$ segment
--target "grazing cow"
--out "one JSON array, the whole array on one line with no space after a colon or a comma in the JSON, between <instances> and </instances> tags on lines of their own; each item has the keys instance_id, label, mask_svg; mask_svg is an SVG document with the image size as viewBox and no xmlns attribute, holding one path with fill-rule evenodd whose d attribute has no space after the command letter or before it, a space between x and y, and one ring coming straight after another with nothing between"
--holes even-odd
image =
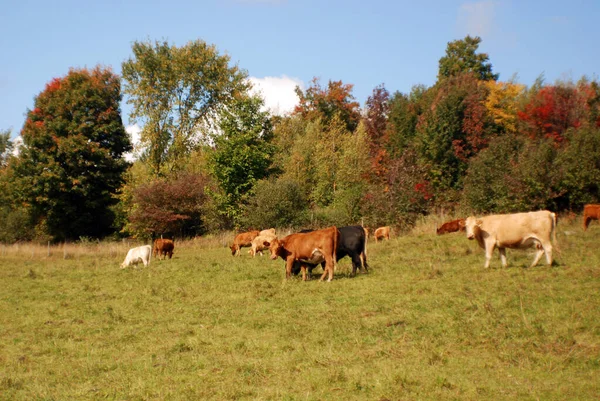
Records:
<instances>
[{"instance_id":1,"label":"grazing cow","mask_svg":"<svg viewBox=\"0 0 600 401\"><path fill-rule=\"evenodd\" d=\"M593 220L600 220L600 205L596 204L587 204L584 206L583 221L583 227L584 231L586 231L592 219Z\"/></svg>"},{"instance_id":2,"label":"grazing cow","mask_svg":"<svg viewBox=\"0 0 600 401\"><path fill-rule=\"evenodd\" d=\"M552 265L552 249L551 234L556 243L556 214L549 211L537 211L535 212L498 215L493 215L477 218L470 216L465 221L467 239L476 239L480 247L485 250L486 261L484 267L488 269L494 248L498 247L503 268L507 265L505 248L523 249L536 245L537 252L531 267L536 265L545 252L547 264Z\"/></svg>"},{"instance_id":3,"label":"grazing cow","mask_svg":"<svg viewBox=\"0 0 600 401\"><path fill-rule=\"evenodd\" d=\"M329 274L328 281L332 280L335 267L336 252L340 234L336 227L332 227L305 233L297 233L289 235L281 239L275 239L271 242L265 242L264 245L269 247L271 254L271 259L275 260L280 256L286 263L286 279L291 276L293 266L295 261L300 261L303 280L306 281L306 273L307 265L313 265L325 262L325 268L320 280L324 280L325 276Z\"/></svg>"},{"instance_id":4,"label":"grazing cow","mask_svg":"<svg viewBox=\"0 0 600 401\"><path fill-rule=\"evenodd\" d=\"M374 235L376 242L380 239L386 238L384 239L388 240L390 239L390 229L390 226L380 227L375 230Z\"/></svg>"},{"instance_id":5,"label":"grazing cow","mask_svg":"<svg viewBox=\"0 0 600 401\"><path fill-rule=\"evenodd\" d=\"M170 239L164 239L156 239L154 243L153 253L153 257L156 257L166 259L167 255L171 260L174 250L174 241Z\"/></svg>"},{"instance_id":6,"label":"grazing cow","mask_svg":"<svg viewBox=\"0 0 600 401\"><path fill-rule=\"evenodd\" d=\"M275 229L270 229L266 230L262 230L257 237L252 240L251 245L251 249L247 252L254 257L258 251L262 257L263 253L262 251L268 249L264 244L266 242L270 242L276 238Z\"/></svg>"},{"instance_id":7,"label":"grazing cow","mask_svg":"<svg viewBox=\"0 0 600 401\"><path fill-rule=\"evenodd\" d=\"M233 244L230 248L233 256L240 256L240 249L243 247L250 247L253 239L257 237L261 233L257 230L247 232L238 234L235 238Z\"/></svg>"},{"instance_id":8,"label":"grazing cow","mask_svg":"<svg viewBox=\"0 0 600 401\"><path fill-rule=\"evenodd\" d=\"M135 266L141 262L144 266L148 266L150 262L151 250L151 245L144 245L135 248L131 248L128 252L124 261L120 266L122 269L131 265Z\"/></svg>"},{"instance_id":9,"label":"grazing cow","mask_svg":"<svg viewBox=\"0 0 600 401\"><path fill-rule=\"evenodd\" d=\"M361 226L348 226L338 228L340 235L336 253L336 262L348 255L352 260L352 275L354 276L357 270L364 270L368 273L368 267L366 254L367 236L366 230ZM300 262L295 262L292 272L296 276L301 270L301 266ZM309 276L312 275L312 271L318 264L307 264L308 268ZM311 230L304 230L304 232L311 232Z\"/></svg>"},{"instance_id":10,"label":"grazing cow","mask_svg":"<svg viewBox=\"0 0 600 401\"><path fill-rule=\"evenodd\" d=\"M458 220L449 221L445 223L440 227L436 230L437 234L438 235L442 235L448 233L456 232L465 230L465 219L456 219Z\"/></svg>"}]
</instances>

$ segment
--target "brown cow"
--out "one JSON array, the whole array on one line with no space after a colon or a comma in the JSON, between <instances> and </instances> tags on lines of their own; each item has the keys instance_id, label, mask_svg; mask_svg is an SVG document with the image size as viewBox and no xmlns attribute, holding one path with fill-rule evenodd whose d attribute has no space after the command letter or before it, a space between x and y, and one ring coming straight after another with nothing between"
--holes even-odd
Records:
<instances>
[{"instance_id":1,"label":"brown cow","mask_svg":"<svg viewBox=\"0 0 600 401\"><path fill-rule=\"evenodd\" d=\"M445 223L440 227L436 230L437 234L438 235L442 235L448 233L456 232L465 230L465 219L456 219L458 220L449 221Z\"/></svg>"},{"instance_id":2,"label":"brown cow","mask_svg":"<svg viewBox=\"0 0 600 401\"><path fill-rule=\"evenodd\" d=\"M592 219L593 220L600 220L600 205L596 204L587 204L584 206L583 221L583 227L584 231L586 231Z\"/></svg>"},{"instance_id":3,"label":"brown cow","mask_svg":"<svg viewBox=\"0 0 600 401\"><path fill-rule=\"evenodd\" d=\"M307 266L314 265L325 262L325 267L320 280L324 280L325 276L329 274L328 281L332 281L336 260L336 253L340 235L338 229L334 226L324 229L303 233L297 233L286 236L280 240L275 239L271 242L265 242L264 245L269 247L271 254L271 259L275 261L279 255L286 263L286 278L290 278L295 261L300 262L303 280L306 281Z\"/></svg>"},{"instance_id":4,"label":"brown cow","mask_svg":"<svg viewBox=\"0 0 600 401\"><path fill-rule=\"evenodd\" d=\"M164 260L168 256L171 260L174 250L174 241L170 239L164 239L156 239L154 243L153 253L153 257L157 257L157 255L159 259L162 255Z\"/></svg>"},{"instance_id":5,"label":"brown cow","mask_svg":"<svg viewBox=\"0 0 600 401\"><path fill-rule=\"evenodd\" d=\"M233 244L230 248L233 256L240 256L240 249L243 247L250 247L253 239L258 236L260 232L257 230L247 232L238 234L235 238Z\"/></svg>"},{"instance_id":6,"label":"brown cow","mask_svg":"<svg viewBox=\"0 0 600 401\"><path fill-rule=\"evenodd\" d=\"M388 240L390 239L390 229L390 226L380 227L375 230L374 235L376 242L380 239L386 238L384 239Z\"/></svg>"}]
</instances>

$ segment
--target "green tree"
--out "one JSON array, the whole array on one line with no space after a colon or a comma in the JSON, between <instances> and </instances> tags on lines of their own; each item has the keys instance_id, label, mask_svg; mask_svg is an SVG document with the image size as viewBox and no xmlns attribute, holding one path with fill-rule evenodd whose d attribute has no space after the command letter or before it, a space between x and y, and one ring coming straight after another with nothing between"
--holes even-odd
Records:
<instances>
[{"instance_id":1,"label":"green tree","mask_svg":"<svg viewBox=\"0 0 600 401\"><path fill-rule=\"evenodd\" d=\"M109 69L97 67L93 70L81 69L72 69L65 77L53 79L35 99L35 108L27 113L27 118L21 133L23 143L19 155L9 167L14 170L15 184L15 197L19 203L28 205L32 218L39 226L41 231L45 231L57 240L76 239L82 236L102 237L110 232L113 218L110 208L116 201L114 196L123 183L123 174L128 164L122 157L123 153L131 150L131 145L122 123L120 109L121 94L119 77Z\"/></svg>"},{"instance_id":2,"label":"green tree","mask_svg":"<svg viewBox=\"0 0 600 401\"><path fill-rule=\"evenodd\" d=\"M142 123L141 144L147 148L145 157L150 164L154 175L161 175L165 167L172 172L180 169L189 153L201 140L201 132L209 130L215 122L215 116L227 106L232 104L237 96L248 90L247 73L236 65L230 66L230 56L220 55L214 45L210 45L200 40L194 40L182 47L178 47L165 42L133 42L133 57L122 63L123 77L125 81L124 91L129 97L127 102L133 106L131 120Z\"/></svg>"},{"instance_id":3,"label":"green tree","mask_svg":"<svg viewBox=\"0 0 600 401\"><path fill-rule=\"evenodd\" d=\"M264 102L260 97L238 97L232 107L221 112L220 125L220 133L214 136L214 150L208 156L208 167L222 191L219 202L222 206L223 214L237 226L241 214L241 205L258 180L268 177L272 171L271 167L275 150L271 142L273 136L271 123L267 112L261 110Z\"/></svg>"},{"instance_id":4,"label":"green tree","mask_svg":"<svg viewBox=\"0 0 600 401\"><path fill-rule=\"evenodd\" d=\"M448 77L459 75L466 72L472 73L480 80L488 81L489 80L498 80L499 74L492 73L492 65L488 62L489 58L488 54L484 53L477 53L481 38L477 36L473 37L468 35L463 39L449 42L446 49L446 55L439 59L438 82Z\"/></svg>"}]
</instances>

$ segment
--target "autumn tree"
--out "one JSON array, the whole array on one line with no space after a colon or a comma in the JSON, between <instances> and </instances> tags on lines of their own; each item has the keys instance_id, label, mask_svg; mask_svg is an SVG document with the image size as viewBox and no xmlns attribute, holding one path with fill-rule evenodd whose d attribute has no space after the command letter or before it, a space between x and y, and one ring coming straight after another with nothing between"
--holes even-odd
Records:
<instances>
[{"instance_id":1,"label":"autumn tree","mask_svg":"<svg viewBox=\"0 0 600 401\"><path fill-rule=\"evenodd\" d=\"M22 204L27 204L33 220L41 230L57 240L76 239L82 236L102 237L112 231L111 225L114 217L109 207L116 203L115 195L123 182L122 176L128 164L121 156L132 148L122 123L120 111L120 78L107 68L97 67L93 69L72 69L65 77L53 79L35 99L33 110L28 111L27 118L21 133L23 145L18 156L10 166L14 170L16 198Z\"/></svg>"},{"instance_id":2,"label":"autumn tree","mask_svg":"<svg viewBox=\"0 0 600 401\"><path fill-rule=\"evenodd\" d=\"M336 116L345 123L347 129L352 132L357 126L360 119L359 103L355 101L355 99L352 93L353 85L349 84L343 84L342 81L329 81L326 89L321 86L319 79L315 77L306 91L302 91L299 87L296 87L296 93L299 99L299 103L295 108L294 113L299 114L308 119L322 119L325 126Z\"/></svg>"},{"instance_id":3,"label":"autumn tree","mask_svg":"<svg viewBox=\"0 0 600 401\"><path fill-rule=\"evenodd\" d=\"M133 56L123 63L124 93L129 96L127 102L133 106L130 118L142 125L141 143L146 149L145 157L152 167L153 174L157 176L162 174L165 168L170 171L177 171L185 159L200 140L203 132L208 131L218 113L229 106L240 93L245 93L249 87L247 80L247 73L236 65L230 65L230 57L219 53L214 45L210 45L200 40L195 40L181 47L174 46L166 42L134 42L132 48Z\"/></svg>"},{"instance_id":4,"label":"autumn tree","mask_svg":"<svg viewBox=\"0 0 600 401\"><path fill-rule=\"evenodd\" d=\"M489 62L489 56L485 53L477 53L481 39L479 36L472 37L468 34L464 39L452 41L447 44L446 53L439 61L438 82L449 77L460 75L464 73L472 73L479 81L498 80L499 74L492 73L492 66Z\"/></svg>"},{"instance_id":5,"label":"autumn tree","mask_svg":"<svg viewBox=\"0 0 600 401\"><path fill-rule=\"evenodd\" d=\"M272 137L272 126L267 112L261 110L264 101L258 97L248 97L244 96L237 98L230 108L223 110L219 121L220 129L219 133L214 136L214 150L209 153L208 166L211 173L215 178L221 190L218 201L222 206L223 215L233 223L237 224L240 217L242 203L258 181L270 175L275 149L271 143Z\"/></svg>"},{"instance_id":6,"label":"autumn tree","mask_svg":"<svg viewBox=\"0 0 600 401\"><path fill-rule=\"evenodd\" d=\"M471 74L465 74L453 77L438 83L436 90L436 96L430 108L420 116L417 130L416 147L421 158L421 162L428 166L430 181L437 190L460 189L462 177L468 165L469 159L486 147L489 140L490 131L489 127L490 121L484 103L486 92L477 79Z\"/></svg>"},{"instance_id":7,"label":"autumn tree","mask_svg":"<svg viewBox=\"0 0 600 401\"><path fill-rule=\"evenodd\" d=\"M532 138L550 138L556 143L562 143L565 138L565 132L570 128L578 128L584 125L596 125L592 106L597 96L597 92L592 85L585 85L577 86L570 83L560 83L556 85L547 85L536 91L531 95L529 101L522 110L518 112L518 117L521 123L522 132Z\"/></svg>"},{"instance_id":8,"label":"autumn tree","mask_svg":"<svg viewBox=\"0 0 600 401\"><path fill-rule=\"evenodd\" d=\"M202 234L205 230L204 226L203 211L209 196L205 191L209 182L208 177L200 174L180 173L176 176L165 179L161 178L139 186L133 190L133 202L135 206L129 218L128 231L145 237L158 236L163 234L176 235L182 237Z\"/></svg>"},{"instance_id":9,"label":"autumn tree","mask_svg":"<svg viewBox=\"0 0 600 401\"><path fill-rule=\"evenodd\" d=\"M369 152L372 166L372 170L375 176L381 176L385 174L386 166L389 161L389 155L387 149L388 140L387 133L387 125L390 109L390 97L389 93L382 84L374 89L372 95L367 99L366 106L366 113L364 120L366 133L369 138Z\"/></svg>"},{"instance_id":10,"label":"autumn tree","mask_svg":"<svg viewBox=\"0 0 600 401\"><path fill-rule=\"evenodd\" d=\"M524 85L517 84L509 82L486 81L485 85L488 91L487 97L485 101L485 106L490 116L499 129L506 133L516 133L517 129L519 105L518 99L522 94L525 88Z\"/></svg>"}]
</instances>

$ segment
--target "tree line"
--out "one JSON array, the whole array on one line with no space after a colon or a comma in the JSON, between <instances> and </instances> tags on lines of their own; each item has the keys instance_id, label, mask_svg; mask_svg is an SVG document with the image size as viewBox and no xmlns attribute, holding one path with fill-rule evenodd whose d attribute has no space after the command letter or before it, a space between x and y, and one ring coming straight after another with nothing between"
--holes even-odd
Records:
<instances>
[{"instance_id":1,"label":"tree line","mask_svg":"<svg viewBox=\"0 0 600 401\"><path fill-rule=\"evenodd\" d=\"M382 83L375 88L362 108L353 95L351 84L314 78L306 89L296 88L299 104L286 116L271 115L260 96L253 95L247 73L214 46L197 39L179 48L165 41L134 42L131 57L123 62L121 78L109 68L71 69L66 76L52 79L35 99L20 133L24 143L13 156L9 130L0 132L0 241L59 241L106 237L170 235L188 237L228 229L279 227L320 227L333 224L393 225L401 229L411 228L419 217L442 209L459 213L500 213L541 209L579 211L584 204L600 201L600 86L596 80L558 81L548 85L541 76L530 88L511 80L501 82L486 54L479 52L480 37L467 37L449 43L439 62L437 81L431 86L415 85L409 93L389 92ZM134 149L123 125L120 103L124 94L132 108L129 118L142 128L134 162L127 162L123 156Z\"/></svg>"}]
</instances>

